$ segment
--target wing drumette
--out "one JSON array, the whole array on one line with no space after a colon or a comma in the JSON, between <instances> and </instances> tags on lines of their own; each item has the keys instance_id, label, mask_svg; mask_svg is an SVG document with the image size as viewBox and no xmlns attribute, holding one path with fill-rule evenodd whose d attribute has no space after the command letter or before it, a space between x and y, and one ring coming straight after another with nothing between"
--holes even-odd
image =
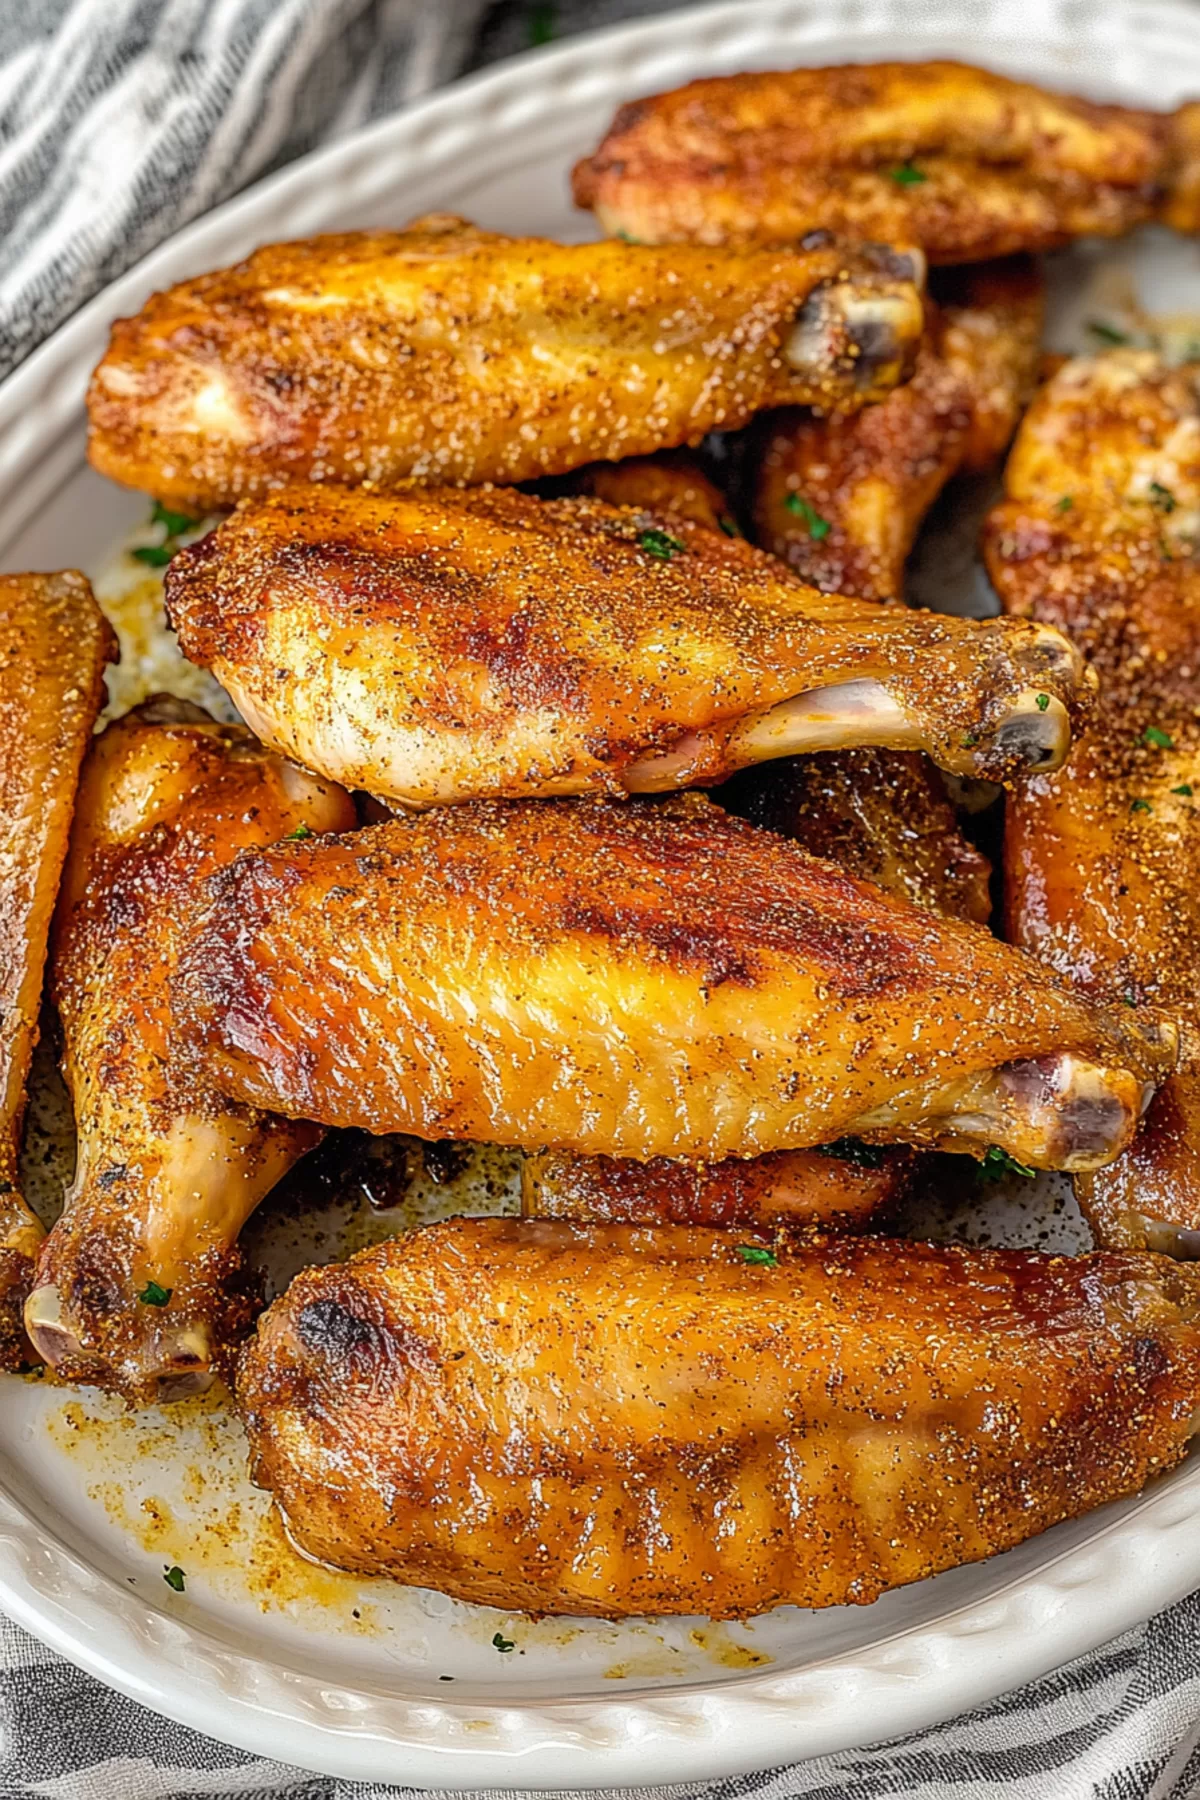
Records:
<instances>
[{"instance_id":1,"label":"wing drumette","mask_svg":"<svg viewBox=\"0 0 1200 1800\"><path fill-rule=\"evenodd\" d=\"M796 408L774 415L767 425L755 496L756 541L788 563L802 579L820 589L878 599L902 597L904 565L926 513L949 478L959 472L984 470L1002 455L1034 386L1043 309L1041 274L1027 258L1011 258L1007 262L957 270L943 278L946 302L932 313L912 381L860 415L820 417Z\"/></svg>"},{"instance_id":2,"label":"wing drumette","mask_svg":"<svg viewBox=\"0 0 1200 1800\"><path fill-rule=\"evenodd\" d=\"M1148 1255L1101 1253L1076 1259L870 1239L799 1243L756 1230L603 1227L488 1219L452 1221L392 1240L341 1265L305 1271L265 1315L241 1362L237 1392L249 1433L255 1480L271 1489L293 1539L317 1560L501 1607L611 1617L647 1612L745 1617L784 1603L812 1607L870 1602L887 1589L1002 1551L1055 1523L1137 1490L1183 1456L1200 1407L1200 1272Z\"/></svg>"},{"instance_id":3,"label":"wing drumette","mask_svg":"<svg viewBox=\"0 0 1200 1800\"><path fill-rule=\"evenodd\" d=\"M55 933L51 986L63 1021L65 1075L75 1106L79 1142L76 1174L62 1217L43 1246L25 1319L38 1354L71 1379L97 1383L141 1402L201 1389L246 1308L229 1286L236 1269L236 1238L245 1218L291 1163L320 1138L319 1128L266 1116L177 1082L168 988L200 879L246 846L351 825L355 816L347 796L266 752L240 727L218 725L198 708L161 700L123 717L98 739L84 772Z\"/></svg>"},{"instance_id":4,"label":"wing drumette","mask_svg":"<svg viewBox=\"0 0 1200 1800\"><path fill-rule=\"evenodd\" d=\"M334 1125L617 1156L719 1159L829 1143L848 1135L975 1149L995 1142L1029 1164L1089 1169L1109 1161L1129 1142L1150 1090L1174 1060L1174 1039L1123 1007L1108 1016L1086 1005L1036 963L980 929L891 898L693 795L660 802L475 803L385 824L352 836L245 853L209 882L210 906L182 956L176 1015L206 1073L239 1101Z\"/></svg>"},{"instance_id":5,"label":"wing drumette","mask_svg":"<svg viewBox=\"0 0 1200 1800\"><path fill-rule=\"evenodd\" d=\"M81 574L0 576L0 1368L18 1366L26 1354L20 1315L43 1233L41 1225L23 1199L18 1164L29 1066L37 1037L44 965L55 897L66 851L80 768L104 696L103 667L114 656L114 639Z\"/></svg>"},{"instance_id":6,"label":"wing drumette","mask_svg":"<svg viewBox=\"0 0 1200 1800\"><path fill-rule=\"evenodd\" d=\"M1153 217L1185 151L1169 114L1097 105L951 61L806 68L703 79L621 107L599 148L573 172L576 203L595 212L605 230L649 243L789 241L820 229L924 247L934 263L961 263L1050 248L1082 235L1114 237Z\"/></svg>"},{"instance_id":7,"label":"wing drumette","mask_svg":"<svg viewBox=\"0 0 1200 1800\"><path fill-rule=\"evenodd\" d=\"M101 472L196 512L212 511L297 478L356 484L515 482L569 470L589 460L639 455L740 426L764 406L798 403L852 407L880 397L909 372L921 330L923 258L886 249L836 244L724 251L688 246L653 249L612 242L569 245L484 232L457 218L437 214L398 232L353 233L261 248L243 263L155 295L136 318L118 322L89 392L90 459Z\"/></svg>"},{"instance_id":8,"label":"wing drumette","mask_svg":"<svg viewBox=\"0 0 1200 1800\"><path fill-rule=\"evenodd\" d=\"M1059 773L1022 784L1009 803L1006 858L1010 935L1095 998L1138 1012L1152 1005L1180 1020L1181 1064L1159 1092L1135 1145L1111 1169L1077 1182L1082 1204L1101 1242L1200 1253L1200 1022L1196 994L1200 919L1200 367L1169 368L1150 352L1116 351L1068 363L1033 402L1009 462L1006 500L989 519L985 546L990 574L1008 610L1054 622L1070 631L1101 673L1101 703L1095 725Z\"/></svg>"},{"instance_id":9,"label":"wing drumette","mask_svg":"<svg viewBox=\"0 0 1200 1800\"><path fill-rule=\"evenodd\" d=\"M580 498L544 502L511 490L415 492L389 496L309 486L245 505L203 542L177 554L168 571L168 606L186 655L212 669L263 741L332 778L414 808L478 797L537 797L601 790L656 791L719 782L739 767L802 750L873 744L926 749L944 768L995 777L1060 761L1091 682L1069 641L1044 626L950 618L815 592L751 546L681 519Z\"/></svg>"}]
</instances>

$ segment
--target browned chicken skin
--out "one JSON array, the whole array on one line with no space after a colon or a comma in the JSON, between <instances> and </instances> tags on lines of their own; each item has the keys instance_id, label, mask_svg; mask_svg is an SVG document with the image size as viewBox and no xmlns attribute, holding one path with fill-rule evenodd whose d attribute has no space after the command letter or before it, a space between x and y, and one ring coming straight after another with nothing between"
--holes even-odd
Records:
<instances>
[{"instance_id":1,"label":"browned chicken skin","mask_svg":"<svg viewBox=\"0 0 1200 1800\"><path fill-rule=\"evenodd\" d=\"M1050 248L1082 235L1114 237L1153 217L1188 150L1170 115L1092 104L959 63L930 61L747 73L701 80L622 106L598 149L574 169L575 202L594 211L605 230L648 243L693 242L712 244L798 240L817 229L923 247L933 263L961 263Z\"/></svg>"},{"instance_id":2,"label":"browned chicken skin","mask_svg":"<svg viewBox=\"0 0 1200 1800\"><path fill-rule=\"evenodd\" d=\"M696 524L734 536L740 535L724 495L689 452L676 450L614 462L588 464L569 477L569 492L590 495L611 505L636 507L653 513L670 512Z\"/></svg>"},{"instance_id":3,"label":"browned chicken skin","mask_svg":"<svg viewBox=\"0 0 1200 1800\"><path fill-rule=\"evenodd\" d=\"M715 1160L828 1143L849 1135L979 1150L993 1141L1035 1166L1098 1167L1127 1144L1152 1086L1174 1061L1174 1040L1149 1017L1094 1012L1029 959L977 928L898 901L692 795L664 802L477 803L375 827L356 835L247 853L209 881L210 904L181 959L176 1012L207 1075L243 1102L335 1125L604 1155Z\"/></svg>"},{"instance_id":4,"label":"browned chicken skin","mask_svg":"<svg viewBox=\"0 0 1200 1800\"><path fill-rule=\"evenodd\" d=\"M914 753L865 749L800 757L745 772L719 790L719 802L753 823L786 836L810 854L830 860L850 874L919 905L954 917L986 923L991 915L990 862L963 836L943 782L928 760Z\"/></svg>"},{"instance_id":5,"label":"browned chicken skin","mask_svg":"<svg viewBox=\"0 0 1200 1800\"><path fill-rule=\"evenodd\" d=\"M1042 275L1026 257L947 273L945 305L932 311L913 379L878 405L853 416L816 417L810 410L787 409L767 421L755 497L755 538L818 589L883 600L902 597L904 566L923 519L947 480L957 472L984 470L1002 455L1035 384L1044 302Z\"/></svg>"},{"instance_id":6,"label":"browned chicken skin","mask_svg":"<svg viewBox=\"0 0 1200 1800\"><path fill-rule=\"evenodd\" d=\"M52 991L64 1024L64 1072L74 1101L79 1138L77 1173L62 1216L42 1248L25 1322L38 1353L67 1377L111 1388L138 1402L201 1389L247 1309L233 1289L237 1235L249 1212L295 1159L320 1138L319 1128L256 1114L191 1085L185 1096L175 1080L175 1040L167 991L201 878L243 849L295 833L348 828L355 816L347 796L262 750L242 727L217 725L196 707L160 700L124 717L100 736L85 767L52 950Z\"/></svg>"},{"instance_id":7,"label":"browned chicken skin","mask_svg":"<svg viewBox=\"0 0 1200 1800\"><path fill-rule=\"evenodd\" d=\"M167 573L168 608L186 654L215 673L264 742L331 778L413 808L473 798L550 796L600 790L658 791L719 781L739 767L801 750L872 744L923 748L952 771L1003 778L1026 766L1052 766L1065 754L1071 725L1090 701L1091 679L1067 639L1042 627L902 611L807 588L760 551L675 515L612 507L586 497L545 502L511 490L438 490L384 495L309 486L246 504L206 539L176 555Z\"/></svg>"},{"instance_id":8,"label":"browned chicken skin","mask_svg":"<svg viewBox=\"0 0 1200 1800\"><path fill-rule=\"evenodd\" d=\"M488 1219L452 1221L395 1239L342 1265L303 1272L263 1318L240 1363L238 1391L258 1482L271 1488L294 1542L321 1561L505 1608L614 1617L643 1613L746 1617L787 1602L807 1607L870 1602L885 1590L1010 1547L1055 1523L1132 1492L1183 1456L1200 1404L1200 1271L1146 1255L1101 1254L1075 1259L874 1239L798 1241L756 1230L604 1227Z\"/></svg>"},{"instance_id":9,"label":"browned chicken skin","mask_svg":"<svg viewBox=\"0 0 1200 1800\"><path fill-rule=\"evenodd\" d=\"M901 1198L916 1159L911 1151L847 1140L816 1150L801 1150L705 1163L658 1157L646 1162L602 1156L583 1156L565 1151L545 1151L525 1159L522 1171L522 1212L528 1217L564 1218L583 1222L723 1226L763 1223L854 1231Z\"/></svg>"},{"instance_id":10,"label":"browned chicken skin","mask_svg":"<svg viewBox=\"0 0 1200 1800\"><path fill-rule=\"evenodd\" d=\"M1054 622L1070 631L1101 673L1101 707L1095 724L1060 773L1022 785L1009 804L1006 850L1009 933L1091 996L1132 1010L1155 1006L1180 1020L1181 1064L1158 1094L1136 1143L1111 1169L1077 1182L1081 1201L1100 1242L1200 1254L1200 1012L1197 1001L1200 912L1200 366L1171 369L1149 352L1116 351L1066 365L1033 403L1009 462L1006 500L989 519L985 544L989 572L1008 610Z\"/></svg>"},{"instance_id":11,"label":"browned chicken skin","mask_svg":"<svg viewBox=\"0 0 1200 1800\"><path fill-rule=\"evenodd\" d=\"M22 1196L19 1163L27 1080L38 1028L44 966L55 897L66 851L81 763L104 696L103 667L115 654L114 639L81 574L0 576L0 1369L18 1366L27 1354L20 1314L44 1232Z\"/></svg>"},{"instance_id":12,"label":"browned chicken skin","mask_svg":"<svg viewBox=\"0 0 1200 1800\"><path fill-rule=\"evenodd\" d=\"M89 391L90 460L103 474L195 511L220 509L294 479L373 485L514 482L699 440L708 430L739 428L764 406L798 403L851 407L879 398L909 372L921 329L923 258L882 248L834 244L725 251L686 246L655 249L610 242L570 245L484 232L458 218L436 214L398 233L362 232L263 247L246 261L155 295L136 318L117 322Z\"/></svg>"}]
</instances>

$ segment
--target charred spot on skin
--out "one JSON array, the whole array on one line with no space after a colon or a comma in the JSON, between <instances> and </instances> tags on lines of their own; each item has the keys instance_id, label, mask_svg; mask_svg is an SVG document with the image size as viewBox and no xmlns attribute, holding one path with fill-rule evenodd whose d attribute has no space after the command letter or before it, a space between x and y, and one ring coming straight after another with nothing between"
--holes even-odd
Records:
<instances>
[{"instance_id":1,"label":"charred spot on skin","mask_svg":"<svg viewBox=\"0 0 1200 1800\"><path fill-rule=\"evenodd\" d=\"M327 1299L310 1303L301 1310L297 1322L298 1333L305 1348L314 1354L336 1362L343 1362L377 1354L380 1347L379 1331L372 1323L351 1312L338 1301Z\"/></svg>"}]
</instances>

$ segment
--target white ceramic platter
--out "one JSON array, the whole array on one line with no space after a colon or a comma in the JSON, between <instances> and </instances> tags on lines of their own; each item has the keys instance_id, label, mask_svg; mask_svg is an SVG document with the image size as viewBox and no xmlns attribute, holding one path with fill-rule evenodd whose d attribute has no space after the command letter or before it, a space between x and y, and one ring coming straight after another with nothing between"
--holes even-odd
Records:
<instances>
[{"instance_id":1,"label":"white ceramic platter","mask_svg":"<svg viewBox=\"0 0 1200 1800\"><path fill-rule=\"evenodd\" d=\"M60 1651L135 1700L248 1750L347 1777L434 1787L578 1787L691 1781L760 1768L883 1738L949 1717L1084 1652L1200 1584L1200 1456L1136 1499L1059 1528L989 1564L955 1571L862 1608L810 1614L786 1610L747 1625L715 1628L701 1622L535 1622L456 1605L439 1596L310 1571L287 1552L244 1476L241 1436L226 1411L209 1402L132 1418L96 1396L0 1377L0 1606ZM804 0L803 4L734 4L671 16L543 50L453 88L286 171L185 231L89 305L0 389L0 558L7 569L84 566L114 595L133 568L113 547L147 516L145 503L106 485L84 468L83 391L112 317L134 311L155 287L239 258L261 241L362 225L396 225L426 209L457 209L492 227L582 238L590 225L570 208L566 173L624 99L707 72L885 57L957 56L1100 97L1164 107L1200 90L1200 30L1189 0L1082 9L1074 1ZM438 1212L505 1203L506 1168L483 1161L449 1189L419 1182L401 1212L372 1215L335 1196L323 1210L273 1203L254 1230L278 1283L295 1267ZM1134 286L1157 313L1200 310L1200 249L1150 234L1131 247L1059 260L1054 335L1069 346L1089 308L1122 308ZM979 604L969 560L943 535L921 557L922 594L961 608ZM1069 1248L1079 1240L1068 1212L1039 1223L1049 1190L1022 1214L987 1209L986 1230ZM62 1181L52 1095L43 1070L28 1155L47 1160L43 1192ZM171 1564L186 1569L186 1592L177 1596L161 1579Z\"/></svg>"}]
</instances>

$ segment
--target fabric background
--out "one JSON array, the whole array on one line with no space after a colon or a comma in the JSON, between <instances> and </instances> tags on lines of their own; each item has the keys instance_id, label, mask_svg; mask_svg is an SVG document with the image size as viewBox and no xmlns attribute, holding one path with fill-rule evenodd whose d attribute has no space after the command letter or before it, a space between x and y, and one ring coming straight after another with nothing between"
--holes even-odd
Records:
<instances>
[{"instance_id":1,"label":"fabric background","mask_svg":"<svg viewBox=\"0 0 1200 1800\"><path fill-rule=\"evenodd\" d=\"M524 50L543 39L669 8L670 0L501 0L485 11L484 0L0 0L0 374L5 374L87 298L174 230L277 165L393 109L456 73ZM748 1778L652 1792L713 1800L1097 1800L1187 1800L1200 1795L1200 1594L1083 1660L947 1726L879 1747ZM0 1617L0 1800L367 1800L400 1800L416 1790L331 1780L256 1759L161 1719L107 1690Z\"/></svg>"}]
</instances>

